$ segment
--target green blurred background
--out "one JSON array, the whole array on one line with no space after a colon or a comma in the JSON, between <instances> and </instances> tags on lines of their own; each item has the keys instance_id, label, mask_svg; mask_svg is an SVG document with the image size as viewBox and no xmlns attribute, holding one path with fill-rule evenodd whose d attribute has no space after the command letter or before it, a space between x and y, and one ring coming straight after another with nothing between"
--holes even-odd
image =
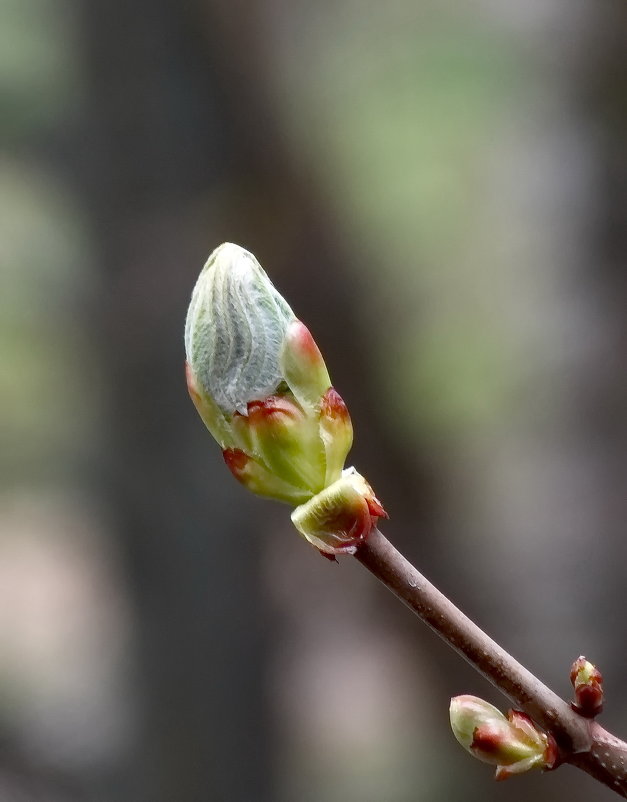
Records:
<instances>
[{"instance_id":1,"label":"green blurred background","mask_svg":"<svg viewBox=\"0 0 627 802\"><path fill-rule=\"evenodd\" d=\"M384 531L448 595L561 695L569 695L569 663L582 652L604 670L608 701L602 723L627 735L626 559L627 469L627 6L620 0L475 0L462 4L432 0L128 0L0 0L0 477L0 799L4 802L467 802L613 799L615 795L570 768L495 785L489 768L469 759L449 733L449 696L474 692L504 707L504 700L348 558L333 567L295 534L285 508L248 496L232 479L187 397L183 376L183 322L193 283L209 251L226 239L251 249L313 332L353 417L357 437L350 460L368 477L392 516Z\"/></svg>"}]
</instances>

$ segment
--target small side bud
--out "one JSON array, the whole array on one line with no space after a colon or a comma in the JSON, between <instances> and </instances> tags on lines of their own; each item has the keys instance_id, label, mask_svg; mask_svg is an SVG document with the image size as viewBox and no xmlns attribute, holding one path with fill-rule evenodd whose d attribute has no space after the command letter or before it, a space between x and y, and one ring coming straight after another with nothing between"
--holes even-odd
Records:
<instances>
[{"instance_id":1,"label":"small side bud","mask_svg":"<svg viewBox=\"0 0 627 802\"><path fill-rule=\"evenodd\" d=\"M296 508L291 517L296 528L308 541L326 555L353 554L376 525L378 517L386 513L364 478L352 468L343 471L341 478L323 490L306 503Z\"/></svg>"},{"instance_id":2,"label":"small side bud","mask_svg":"<svg viewBox=\"0 0 627 802\"><path fill-rule=\"evenodd\" d=\"M482 761L496 766L495 780L503 780L515 774L523 773L536 768L547 770L555 767L557 759L557 748L551 736L539 730L527 715L519 711L509 711L507 718L497 708L481 699L470 695L464 695L452 698L449 712L452 730L459 743L475 757Z\"/></svg>"},{"instance_id":3,"label":"small side bud","mask_svg":"<svg viewBox=\"0 0 627 802\"><path fill-rule=\"evenodd\" d=\"M580 656L571 666L570 678L573 685L575 698L571 705L576 712L587 718L593 718L602 711L604 698L602 673L590 662L584 656Z\"/></svg>"}]
</instances>

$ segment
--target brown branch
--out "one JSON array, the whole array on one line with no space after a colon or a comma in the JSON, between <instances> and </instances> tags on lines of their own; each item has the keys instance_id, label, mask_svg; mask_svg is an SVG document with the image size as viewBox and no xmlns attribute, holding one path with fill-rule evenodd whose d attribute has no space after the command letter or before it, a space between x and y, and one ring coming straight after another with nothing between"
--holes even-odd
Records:
<instances>
[{"instance_id":1,"label":"brown branch","mask_svg":"<svg viewBox=\"0 0 627 802\"><path fill-rule=\"evenodd\" d=\"M356 552L355 557L456 651L487 679L508 697L515 706L528 714L533 720L554 737L560 752L560 762L570 763L585 771L623 797L627 799L627 744L606 731L596 723L582 717L478 627L408 562L378 530L374 529Z\"/></svg>"}]
</instances>

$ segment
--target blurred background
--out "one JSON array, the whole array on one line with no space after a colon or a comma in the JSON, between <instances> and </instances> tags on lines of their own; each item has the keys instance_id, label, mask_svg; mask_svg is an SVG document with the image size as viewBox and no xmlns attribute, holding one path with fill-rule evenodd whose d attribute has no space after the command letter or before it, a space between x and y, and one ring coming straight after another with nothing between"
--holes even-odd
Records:
<instances>
[{"instance_id":1,"label":"blurred background","mask_svg":"<svg viewBox=\"0 0 627 802\"><path fill-rule=\"evenodd\" d=\"M490 769L466 756L448 730L449 697L472 692L506 708L505 701L350 558L330 565L294 533L285 507L253 498L234 482L187 396L183 376L183 323L192 286L209 251L226 239L252 249L320 344L335 384L351 409L357 437L350 460L368 477L391 515L383 530L427 576L559 694L569 696L569 664L583 652L606 676L605 726L627 736L626 547L627 489L627 7L622 0L388 0L130 0L0 0L0 440L0 799L4 802L382 802L615 799L613 794L571 768L494 785Z\"/></svg>"}]
</instances>

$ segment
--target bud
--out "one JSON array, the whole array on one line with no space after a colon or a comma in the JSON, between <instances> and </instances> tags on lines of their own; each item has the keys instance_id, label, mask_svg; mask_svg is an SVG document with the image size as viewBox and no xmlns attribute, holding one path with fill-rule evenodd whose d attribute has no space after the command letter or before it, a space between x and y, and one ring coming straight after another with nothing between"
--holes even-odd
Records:
<instances>
[{"instance_id":1,"label":"bud","mask_svg":"<svg viewBox=\"0 0 627 802\"><path fill-rule=\"evenodd\" d=\"M296 318L289 306L276 290L253 255L237 245L225 242L211 254L200 275L193 291L185 325L185 344L187 361L202 393L211 400L227 417L235 411L245 413L247 402L265 397L275 392L283 378L279 358L288 326Z\"/></svg>"},{"instance_id":2,"label":"bud","mask_svg":"<svg viewBox=\"0 0 627 802\"><path fill-rule=\"evenodd\" d=\"M202 271L193 292L185 326L186 369L188 389L201 418L222 448L225 462L236 479L253 492L294 505L303 505L341 479L345 460L352 443L352 425L346 405L331 384L324 360L308 329L295 316L252 254L237 246L226 242L212 253ZM337 541L354 543L366 536L376 516L370 509L382 509L362 477L361 484L353 478L333 493L344 504L332 506L342 531ZM333 518L310 527L311 510L297 517L307 532L318 532L321 543L332 536L327 532ZM312 543L319 536L311 533Z\"/></svg>"},{"instance_id":3,"label":"bud","mask_svg":"<svg viewBox=\"0 0 627 802\"><path fill-rule=\"evenodd\" d=\"M552 737L539 730L527 715L519 711L509 711L507 718L496 707L474 696L464 695L452 698L450 708L450 721L455 737L464 748L480 760L497 766L495 777L498 781L537 768L546 770L555 767L557 756L557 748Z\"/></svg>"},{"instance_id":4,"label":"bud","mask_svg":"<svg viewBox=\"0 0 627 802\"><path fill-rule=\"evenodd\" d=\"M570 677L575 693L575 699L570 705L585 718L593 718L602 711L604 697L602 673L582 655L572 665Z\"/></svg>"}]
</instances>

